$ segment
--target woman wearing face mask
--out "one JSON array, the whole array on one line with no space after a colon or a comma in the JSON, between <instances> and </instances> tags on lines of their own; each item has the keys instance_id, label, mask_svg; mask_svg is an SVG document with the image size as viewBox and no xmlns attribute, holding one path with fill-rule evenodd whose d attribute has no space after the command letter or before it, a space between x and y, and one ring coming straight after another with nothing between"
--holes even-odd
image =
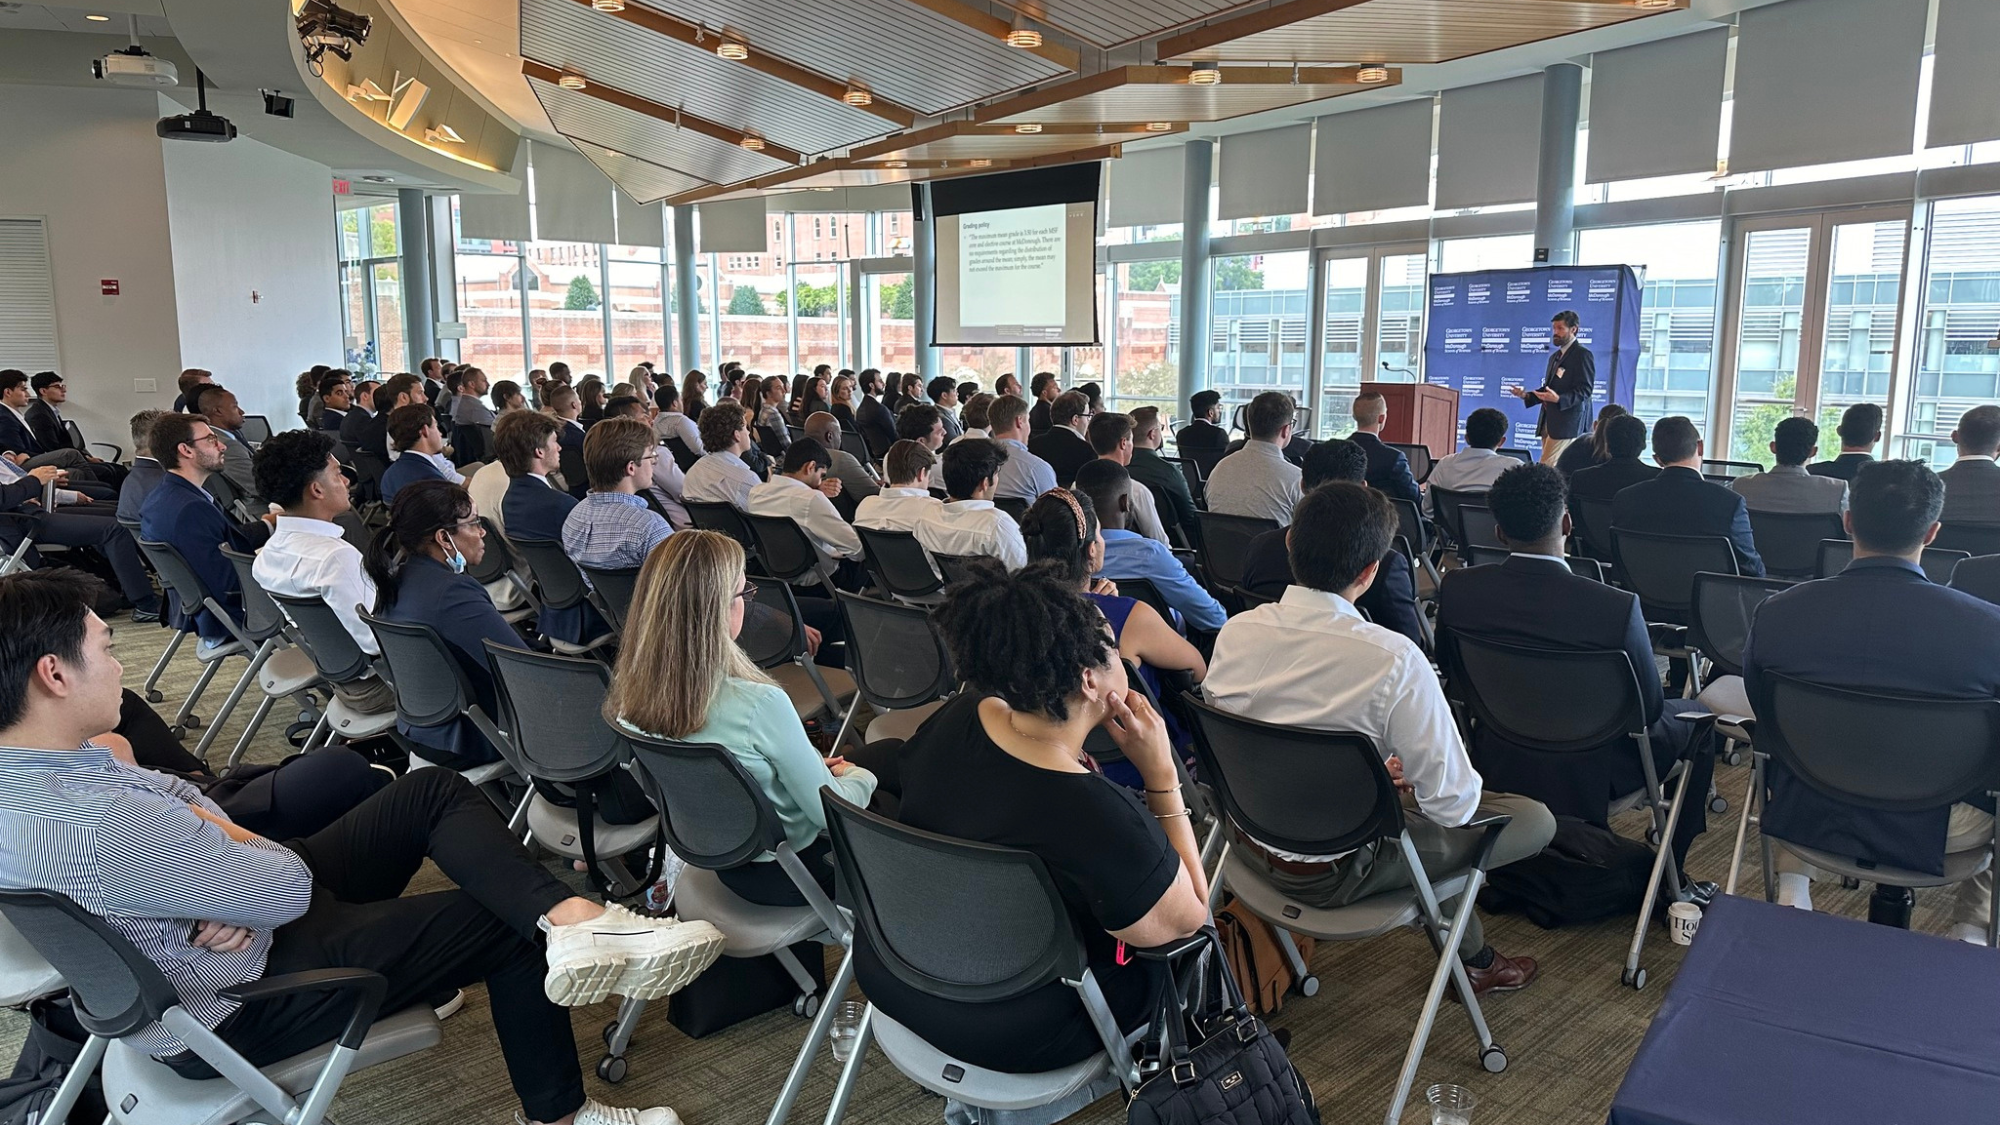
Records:
<instances>
[{"instance_id":1,"label":"woman wearing face mask","mask_svg":"<svg viewBox=\"0 0 2000 1125\"><path fill-rule=\"evenodd\" d=\"M374 612L387 620L430 625L447 643L473 687L480 707L488 716L498 716L495 688L482 642L489 640L512 647L525 647L524 642L500 614L481 585L464 571L482 559L487 547L472 499L463 487L440 479L406 485L394 498L388 526L376 534L365 557L365 566L379 593ZM464 716L438 726L414 727L399 721L400 733L428 750L422 755L435 763L461 769L499 759L499 753Z\"/></svg>"}]
</instances>

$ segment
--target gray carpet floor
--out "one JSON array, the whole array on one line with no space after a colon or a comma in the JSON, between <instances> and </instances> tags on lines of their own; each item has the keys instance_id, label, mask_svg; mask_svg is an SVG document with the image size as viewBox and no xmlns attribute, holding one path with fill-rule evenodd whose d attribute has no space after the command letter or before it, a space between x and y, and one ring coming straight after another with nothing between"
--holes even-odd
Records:
<instances>
[{"instance_id":1,"label":"gray carpet floor","mask_svg":"<svg viewBox=\"0 0 2000 1125\"><path fill-rule=\"evenodd\" d=\"M1682 950L1655 928L1642 958L1651 978L1642 993L1618 981L1632 927L1629 920L1557 931L1540 930L1517 915L1487 918L1488 939L1503 952L1539 959L1541 978L1527 990L1490 998L1484 1006L1494 1034L1510 1057L1507 1072L1488 1075L1478 1064L1475 1038L1459 1006L1446 1002L1419 1070L1416 1094L1402 1121L1429 1122L1421 1090L1437 1081L1464 1084L1480 1099L1473 1119L1481 1125L1598 1125L1679 964ZM1434 963L1422 935L1406 930L1364 944L1320 944L1311 965L1322 986L1315 998L1290 997L1272 1023L1292 1031L1291 1057L1318 1098L1327 1125L1382 1121ZM697 1041L667 1023L664 1003L645 1015L629 1055L630 1075L615 1088L594 1077L603 1027L616 1013L612 1003L575 1011L576 1040L591 1094L614 1105L672 1105L689 1125L753 1125L764 1120L807 1028L787 1007ZM499 1054L483 989L474 987L464 1010L445 1023L443 1042L433 1050L349 1077L333 1116L348 1125L506 1125L517 1110ZM896 1073L878 1053L872 1053L847 1114L858 1125L931 1125L942 1120L943 1103ZM1690 877L1724 881L1748 767L1717 769L1717 785L1731 804L1690 852ZM128 687L141 686L168 634L121 618L115 622ZM791 1120L820 1120L837 1072L823 1052ZM191 644L185 646L161 683L168 719L197 675ZM1821 883L1814 892L1819 909L1853 917L1865 916L1867 892ZM281 736L288 715L280 706L252 746L251 761L277 760L287 751ZM1919 892L1915 928L1939 934L1945 929L1948 892ZM19 1012L0 1011L0 1055L15 1057L26 1020ZM1069 1119L1092 1124L1123 1121L1125 1108L1116 1097L1104 1099ZM1739 893L1762 895L1753 827ZM221 761L252 710L253 697L225 727L213 760ZM197 710L211 717L242 663L234 661ZM413 890L445 886L442 876L428 867ZM1636 837L1644 827L1634 814L1619 821L1620 832Z\"/></svg>"}]
</instances>

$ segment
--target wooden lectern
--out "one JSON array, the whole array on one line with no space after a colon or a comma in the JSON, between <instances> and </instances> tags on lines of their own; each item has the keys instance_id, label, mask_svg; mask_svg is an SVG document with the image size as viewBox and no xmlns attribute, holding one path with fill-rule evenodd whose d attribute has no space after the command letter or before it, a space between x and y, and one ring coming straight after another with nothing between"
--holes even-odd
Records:
<instances>
[{"instance_id":1,"label":"wooden lectern","mask_svg":"<svg viewBox=\"0 0 2000 1125\"><path fill-rule=\"evenodd\" d=\"M1381 393L1387 402L1388 419L1381 436L1384 442L1426 445L1435 461L1458 451L1458 392L1451 388L1418 383L1362 382L1360 388L1362 393Z\"/></svg>"}]
</instances>

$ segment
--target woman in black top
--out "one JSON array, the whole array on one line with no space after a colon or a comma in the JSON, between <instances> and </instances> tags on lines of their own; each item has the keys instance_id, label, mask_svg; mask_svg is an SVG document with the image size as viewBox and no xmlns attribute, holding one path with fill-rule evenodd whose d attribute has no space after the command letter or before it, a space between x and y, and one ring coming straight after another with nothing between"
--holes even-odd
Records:
<instances>
[{"instance_id":1,"label":"woman in black top","mask_svg":"<svg viewBox=\"0 0 2000 1125\"><path fill-rule=\"evenodd\" d=\"M1102 615L1050 564L1041 562L1009 576L996 565L980 564L978 578L955 587L936 615L956 667L968 686L922 725L902 753L902 822L916 828L1032 852L1045 862L1084 939L1088 963L1121 1027L1131 1031L1146 1020L1147 974L1137 963L1117 965L1117 944L1151 947L1192 933L1207 921L1207 887L1163 722L1137 689L1131 691ZM1015 1073L1037 1072L1079 1062L1102 1048L1074 989L1057 982L1010 1000L976 1005L941 1001L907 988L888 971L863 939L855 947L857 979L882 1012L953 1056L982 1067ZM1085 737L1102 726L1144 779L1143 797L1104 778L1081 750Z\"/></svg>"},{"instance_id":2,"label":"woman in black top","mask_svg":"<svg viewBox=\"0 0 2000 1125\"><path fill-rule=\"evenodd\" d=\"M1610 459L1605 432L1611 419L1630 413L1626 408L1616 403L1609 403L1602 407L1596 417L1592 434L1586 440L1572 441L1559 455L1556 467L1566 481L1578 470L1605 463Z\"/></svg>"}]
</instances>

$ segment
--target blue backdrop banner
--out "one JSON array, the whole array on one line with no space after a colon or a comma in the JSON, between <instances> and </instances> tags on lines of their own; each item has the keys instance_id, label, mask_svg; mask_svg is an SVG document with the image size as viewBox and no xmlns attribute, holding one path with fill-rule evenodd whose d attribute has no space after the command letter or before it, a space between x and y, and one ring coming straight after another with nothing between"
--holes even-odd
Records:
<instances>
[{"instance_id":1,"label":"blue backdrop banner","mask_svg":"<svg viewBox=\"0 0 2000 1125\"><path fill-rule=\"evenodd\" d=\"M1579 341L1594 354L1596 375L1592 408L1584 423L1586 435L1597 408L1611 401L1632 408L1640 348L1641 285L1631 266L1557 266L1431 275L1423 368L1426 382L1459 391L1459 441L1462 446L1465 418L1479 407L1497 407L1514 423L1506 445L1531 450L1540 448L1534 432L1540 409L1513 396L1511 387L1541 387L1551 350L1551 321L1558 312L1572 309L1580 318Z\"/></svg>"}]
</instances>

